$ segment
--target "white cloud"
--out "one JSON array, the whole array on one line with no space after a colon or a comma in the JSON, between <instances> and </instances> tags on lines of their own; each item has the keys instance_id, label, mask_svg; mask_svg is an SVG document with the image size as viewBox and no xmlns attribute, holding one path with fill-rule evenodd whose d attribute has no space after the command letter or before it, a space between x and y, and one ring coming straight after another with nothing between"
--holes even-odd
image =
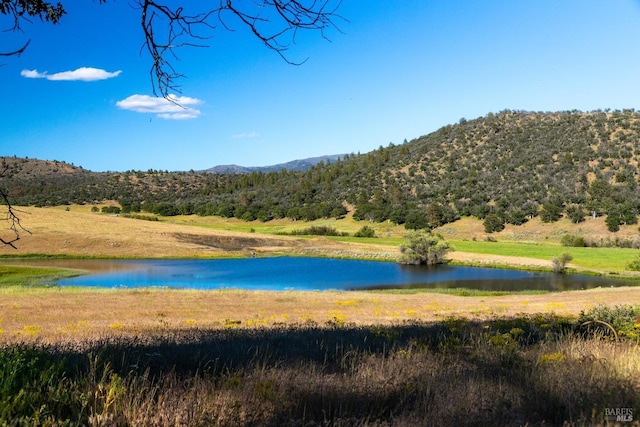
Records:
<instances>
[{"instance_id":1,"label":"white cloud","mask_svg":"<svg viewBox=\"0 0 640 427\"><path fill-rule=\"evenodd\" d=\"M103 80L116 77L121 73L121 70L113 72L109 72L105 70L89 67L82 67L72 71L67 71L51 74L47 72L39 72L35 69L30 71L26 69L21 71L21 75L26 78L44 78L53 81L83 81L87 82L94 81Z\"/></svg>"},{"instance_id":2,"label":"white cloud","mask_svg":"<svg viewBox=\"0 0 640 427\"><path fill-rule=\"evenodd\" d=\"M197 118L201 114L200 110L193 107L202 103L199 99L183 96L178 97L174 95L169 95L168 99L161 97L154 97L146 95L135 94L117 102L116 106L122 109L143 113L155 114L160 118L174 120L181 120Z\"/></svg>"},{"instance_id":3,"label":"white cloud","mask_svg":"<svg viewBox=\"0 0 640 427\"><path fill-rule=\"evenodd\" d=\"M260 136L259 135L259 133L255 132L252 132L248 133L244 133L232 135L232 138L236 139L253 138Z\"/></svg>"},{"instance_id":4,"label":"white cloud","mask_svg":"<svg viewBox=\"0 0 640 427\"><path fill-rule=\"evenodd\" d=\"M46 73L40 73L36 70L26 70L26 69L21 71L21 76L25 77L26 78L44 78L46 77Z\"/></svg>"}]
</instances>

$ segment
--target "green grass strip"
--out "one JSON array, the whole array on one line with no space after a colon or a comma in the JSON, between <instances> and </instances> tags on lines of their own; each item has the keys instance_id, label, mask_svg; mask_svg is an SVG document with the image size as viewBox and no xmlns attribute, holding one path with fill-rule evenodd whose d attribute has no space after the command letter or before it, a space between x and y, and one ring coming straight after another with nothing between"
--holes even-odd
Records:
<instances>
[{"instance_id":1,"label":"green grass strip","mask_svg":"<svg viewBox=\"0 0 640 427\"><path fill-rule=\"evenodd\" d=\"M14 266L0 265L0 288L15 287L23 287L48 286L58 279L77 276L83 273L76 270L44 267L20 266Z\"/></svg>"}]
</instances>

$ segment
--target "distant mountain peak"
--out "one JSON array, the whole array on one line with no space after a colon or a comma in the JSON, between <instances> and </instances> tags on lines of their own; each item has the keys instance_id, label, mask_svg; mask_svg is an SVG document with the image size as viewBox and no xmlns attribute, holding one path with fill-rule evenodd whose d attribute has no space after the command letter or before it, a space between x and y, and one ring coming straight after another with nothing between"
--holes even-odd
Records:
<instances>
[{"instance_id":1,"label":"distant mountain peak","mask_svg":"<svg viewBox=\"0 0 640 427\"><path fill-rule=\"evenodd\" d=\"M295 160L289 162L268 166L259 166L249 167L232 164L233 165L218 165L205 170L205 172L223 174L245 174L255 172L276 172L281 170L298 171L304 171L321 162L334 162L344 157L344 154L337 154L335 155L328 155Z\"/></svg>"}]
</instances>

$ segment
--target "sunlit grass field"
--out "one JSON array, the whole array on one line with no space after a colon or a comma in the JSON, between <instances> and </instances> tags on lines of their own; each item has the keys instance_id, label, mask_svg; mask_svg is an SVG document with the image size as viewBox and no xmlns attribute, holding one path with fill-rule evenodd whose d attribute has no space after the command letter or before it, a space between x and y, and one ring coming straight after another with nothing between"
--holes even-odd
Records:
<instances>
[{"instance_id":1,"label":"sunlit grass field","mask_svg":"<svg viewBox=\"0 0 640 427\"><path fill-rule=\"evenodd\" d=\"M589 270L612 271L625 271L632 260L637 259L640 252L636 249L576 247L564 247L556 243L528 243L506 242L450 241L457 251L491 255L504 255L549 260L563 253L570 253L573 257L572 264Z\"/></svg>"},{"instance_id":2,"label":"sunlit grass field","mask_svg":"<svg viewBox=\"0 0 640 427\"><path fill-rule=\"evenodd\" d=\"M634 287L553 293L411 292L288 292L62 288L51 285L57 277L72 276L79 271L13 265L0 267L0 425L130 425L293 426L608 425L608 408L629 408L640 412L639 293ZM262 245L263 255L286 253L333 255L394 254L405 230L398 226L342 220L252 222L197 216L164 218L156 222L91 213L89 205L64 208L29 209L23 223L33 231L13 255L101 256L192 257L246 256L245 252L216 248L206 243ZM572 253L576 267L608 273L625 271L627 262L637 257L637 249L563 248L558 241L564 231L578 232L569 224L529 224L527 228L494 235L498 242L486 242L480 223L466 219L438 231L460 252L488 261L500 256L521 267L519 259L549 260L564 252ZM366 224L376 229L376 238L280 236L313 225L329 226L352 234ZM605 327L584 326L581 311L591 311L616 328L617 338Z\"/></svg>"},{"instance_id":3,"label":"sunlit grass field","mask_svg":"<svg viewBox=\"0 0 640 427\"><path fill-rule=\"evenodd\" d=\"M456 251L485 255L521 257L549 261L563 253L569 253L573 256L572 265L587 270L598 272L621 272L626 270L629 263L638 257L640 251L634 249L583 247L563 247L560 243L560 239L564 233L575 233L588 236L590 232L597 238L615 238L616 234L603 231L603 220L597 219L585 224L573 224L565 220L552 224L543 224L536 218L526 225L526 232L517 232L518 228L512 226L507 232L490 235L497 241L487 241L487 234L482 232L481 221L468 218L458 221L454 233L451 224L435 230L451 242ZM278 220L266 222L255 221L247 222L233 218L181 216L164 219L173 223L194 225L200 227L249 233L258 233L271 234L286 233L314 226L330 226L341 232L352 234L365 225L376 229L376 238L330 237L326 239L338 242L369 243L393 247L398 247L403 243L404 227L388 223L374 223L354 221L350 218L340 219L325 219L308 222L302 221ZM625 232L618 235L627 236L638 235L637 227L627 226Z\"/></svg>"}]
</instances>

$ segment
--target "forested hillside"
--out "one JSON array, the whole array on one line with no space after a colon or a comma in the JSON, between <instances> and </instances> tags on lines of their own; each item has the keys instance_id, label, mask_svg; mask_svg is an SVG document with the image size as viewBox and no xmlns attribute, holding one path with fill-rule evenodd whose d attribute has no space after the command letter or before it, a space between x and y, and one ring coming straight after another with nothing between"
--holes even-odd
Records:
<instances>
[{"instance_id":1,"label":"forested hillside","mask_svg":"<svg viewBox=\"0 0 640 427\"><path fill-rule=\"evenodd\" d=\"M322 162L305 171L256 172L248 174L216 174L204 172L129 171L125 172L94 173L59 162L48 162L6 157L2 159L3 174L0 183L16 205L58 205L72 203L96 203L106 200L118 201L125 212L143 210L163 215L188 214L232 216L249 220L269 221L274 218L312 219L345 215L347 206L355 209L354 218L372 221L390 220L411 228L436 227L466 215L484 219L488 231L498 231L506 223L521 224L538 215L545 221L554 221L564 215L576 222L583 221L586 215L607 215L607 223L613 232L622 224L636 223L640 205L638 187L638 156L640 152L640 113L633 110L614 111L539 113L506 110L480 118L446 126L433 133L399 145L390 145L365 154L351 154L333 163Z\"/></svg>"}]
</instances>

